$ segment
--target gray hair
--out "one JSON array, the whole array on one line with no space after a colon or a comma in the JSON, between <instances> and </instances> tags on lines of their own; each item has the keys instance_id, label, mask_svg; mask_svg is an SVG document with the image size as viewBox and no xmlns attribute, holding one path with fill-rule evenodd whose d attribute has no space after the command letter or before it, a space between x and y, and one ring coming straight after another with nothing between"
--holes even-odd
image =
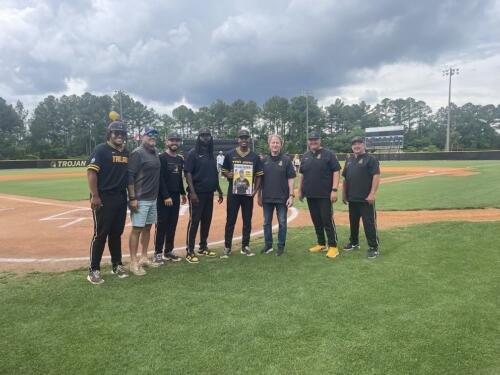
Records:
<instances>
[{"instance_id":1,"label":"gray hair","mask_svg":"<svg viewBox=\"0 0 500 375\"><path fill-rule=\"evenodd\" d=\"M268 144L270 144L270 142L271 142L273 138L278 138L280 140L280 144L283 145L283 141L281 136L277 134L272 134L268 136Z\"/></svg>"}]
</instances>

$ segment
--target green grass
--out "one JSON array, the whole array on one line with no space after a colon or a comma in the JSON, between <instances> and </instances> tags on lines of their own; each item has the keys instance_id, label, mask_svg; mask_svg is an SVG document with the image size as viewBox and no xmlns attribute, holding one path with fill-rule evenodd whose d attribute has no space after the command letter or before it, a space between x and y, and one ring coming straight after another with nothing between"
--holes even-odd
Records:
<instances>
[{"instance_id":1,"label":"green grass","mask_svg":"<svg viewBox=\"0 0 500 375\"><path fill-rule=\"evenodd\" d=\"M381 232L382 255L374 261L367 260L363 251L345 254L333 261L327 260L323 254L308 254L303 250L311 244L312 228L294 229L289 232L287 252L284 257L260 256L249 258L235 255L227 261L203 259L201 265L190 265L185 262L150 271L146 276L119 280L106 274L106 284L95 287L86 282L84 270L55 274L33 274L21 277L5 275L0 279L1 317L0 373L71 373L140 374L144 373L273 374L496 374L500 372L500 326L498 322L500 279L498 271L500 256L497 246L500 222L490 223L445 223L413 226ZM341 228L341 238L346 238L346 228Z\"/></svg>"},{"instance_id":2,"label":"green grass","mask_svg":"<svg viewBox=\"0 0 500 375\"><path fill-rule=\"evenodd\" d=\"M500 207L500 194L498 188L500 184L500 161L421 161L399 162L392 161L388 162L382 162L382 166L426 166L430 168L435 167L475 167L480 174L462 177L440 176L424 177L406 181L392 182L381 185L377 198L377 206L379 210L408 210L443 209ZM88 198L88 191L86 177L67 177L58 179L47 179L12 181L0 181L0 193L15 194L36 197L66 200L79 200ZM67 169L50 169L15 171L9 173L64 173L82 171L82 168L71 168ZM226 195L228 182L224 179L220 179L221 187ZM346 207L340 201L334 205L336 210L345 211ZM294 204L299 208L307 208L307 204L296 199ZM394 174L386 174L382 177L394 176Z\"/></svg>"},{"instance_id":3,"label":"green grass","mask_svg":"<svg viewBox=\"0 0 500 375\"><path fill-rule=\"evenodd\" d=\"M14 175L33 174L43 174L66 173L71 173L80 172L85 173L85 168L77 167L72 168L51 168L29 169L8 169L0 170L0 176Z\"/></svg>"}]
</instances>

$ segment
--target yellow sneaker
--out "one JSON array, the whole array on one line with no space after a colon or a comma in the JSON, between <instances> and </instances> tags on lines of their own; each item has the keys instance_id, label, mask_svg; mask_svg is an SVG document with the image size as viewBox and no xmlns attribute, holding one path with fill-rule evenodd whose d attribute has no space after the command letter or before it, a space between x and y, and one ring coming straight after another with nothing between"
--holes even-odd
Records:
<instances>
[{"instance_id":1,"label":"yellow sneaker","mask_svg":"<svg viewBox=\"0 0 500 375\"><path fill-rule=\"evenodd\" d=\"M331 258L335 258L339 255L339 251L338 251L337 247L329 247L328 251L326 255L326 257Z\"/></svg>"},{"instance_id":2,"label":"yellow sneaker","mask_svg":"<svg viewBox=\"0 0 500 375\"><path fill-rule=\"evenodd\" d=\"M325 245L319 245L319 244L314 246L310 248L309 247L309 252L313 253L317 253L323 251L325 249Z\"/></svg>"}]
</instances>

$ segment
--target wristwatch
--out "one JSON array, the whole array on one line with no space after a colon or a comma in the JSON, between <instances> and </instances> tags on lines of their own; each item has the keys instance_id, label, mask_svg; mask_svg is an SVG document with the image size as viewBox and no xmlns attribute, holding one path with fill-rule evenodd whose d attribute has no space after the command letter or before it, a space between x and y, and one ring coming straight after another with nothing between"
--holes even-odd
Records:
<instances>
[{"instance_id":1,"label":"wristwatch","mask_svg":"<svg viewBox=\"0 0 500 375\"><path fill-rule=\"evenodd\" d=\"M290 197L294 198L296 196L293 194L289 194L289 198Z\"/></svg>"},{"instance_id":2,"label":"wristwatch","mask_svg":"<svg viewBox=\"0 0 500 375\"><path fill-rule=\"evenodd\" d=\"M336 188L332 188L332 192L336 192L339 190Z\"/></svg>"}]
</instances>

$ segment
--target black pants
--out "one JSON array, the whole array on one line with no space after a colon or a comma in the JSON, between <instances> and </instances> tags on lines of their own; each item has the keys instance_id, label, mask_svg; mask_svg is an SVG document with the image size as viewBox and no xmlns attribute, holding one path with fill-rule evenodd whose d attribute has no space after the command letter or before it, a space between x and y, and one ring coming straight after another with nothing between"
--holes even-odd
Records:
<instances>
[{"instance_id":1,"label":"black pants","mask_svg":"<svg viewBox=\"0 0 500 375\"><path fill-rule=\"evenodd\" d=\"M319 245L326 245L325 236L325 231L328 241L328 247L337 247L337 238L336 229L333 218L333 209L332 204L329 198L307 198L308 205L312 221L314 225L317 237L317 241Z\"/></svg>"},{"instance_id":2,"label":"black pants","mask_svg":"<svg viewBox=\"0 0 500 375\"><path fill-rule=\"evenodd\" d=\"M186 249L189 255L194 253L195 241L199 225L200 227L200 237L199 248L203 249L207 247L207 241L212 218L214 193L197 193L199 200L198 204L193 204L190 196L188 196L189 200L190 218L187 230L187 245Z\"/></svg>"},{"instance_id":3,"label":"black pants","mask_svg":"<svg viewBox=\"0 0 500 375\"><path fill-rule=\"evenodd\" d=\"M367 202L349 202L350 237L350 242L353 244L359 244L359 229L360 217L362 220L365 234L370 248L378 249L378 239L376 225L376 211L375 204L372 205Z\"/></svg>"},{"instance_id":4,"label":"black pants","mask_svg":"<svg viewBox=\"0 0 500 375\"><path fill-rule=\"evenodd\" d=\"M121 241L121 236L124 230L127 210L127 199L126 192L111 193L100 193L103 206L93 210L94 230L94 235L91 242L90 249L90 270L99 270L101 261L107 239L113 267L114 266L122 264Z\"/></svg>"},{"instance_id":5,"label":"black pants","mask_svg":"<svg viewBox=\"0 0 500 375\"><path fill-rule=\"evenodd\" d=\"M251 229L251 225L253 210L253 198L254 197L234 194L228 194L227 199L227 219L225 227L225 248L231 248L232 244L232 240L239 210L241 205L241 207L243 225L242 236L242 247L249 246Z\"/></svg>"},{"instance_id":6,"label":"black pants","mask_svg":"<svg viewBox=\"0 0 500 375\"><path fill-rule=\"evenodd\" d=\"M155 254L161 254L163 250L164 254L172 252L174 245L174 240L179 216L180 204L180 193L172 193L171 198L173 202L173 206L166 206L162 198L157 199L157 221L155 235Z\"/></svg>"}]
</instances>

